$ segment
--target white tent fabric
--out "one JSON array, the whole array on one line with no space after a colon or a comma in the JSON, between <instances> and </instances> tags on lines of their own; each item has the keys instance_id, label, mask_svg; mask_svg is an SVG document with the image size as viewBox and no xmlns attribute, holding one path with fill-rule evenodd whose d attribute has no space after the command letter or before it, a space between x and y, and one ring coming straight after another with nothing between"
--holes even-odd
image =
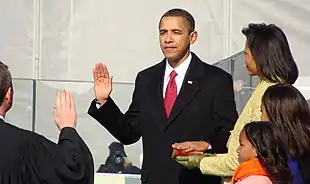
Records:
<instances>
[{"instance_id":1,"label":"white tent fabric","mask_svg":"<svg viewBox=\"0 0 310 184\"><path fill-rule=\"evenodd\" d=\"M126 110L130 101L134 80L137 72L160 61L163 57L160 51L158 43L158 21L162 14L169 9L177 7L187 9L196 19L196 24L199 35L198 41L192 48L202 59L209 63L213 63L243 50L245 38L241 33L241 28L252 22L260 22L273 23L283 28L289 40L295 58L300 70L300 78L296 85L301 88L306 97L310 97L309 83L310 79L309 63L307 54L310 50L310 0L255 0L251 1L245 0L175 0L153 1L138 0L128 1L115 0L111 1L103 0L13 0L8 1L0 0L0 59L9 65L14 77L46 80L37 83L36 99L35 130L55 140L58 133L52 121L52 105L54 96L59 88L68 88L76 94L79 114L79 128L93 152L96 163L96 167L105 160L107 153L107 146L114 138L107 133L105 129L88 117L86 113L88 105L93 96L92 84L88 82L70 82L70 80L92 81L92 69L95 63L99 61L106 63L116 83L112 96L116 99L122 110ZM15 80L16 93L15 106L10 114L9 119L30 130L32 126L33 104L32 81ZM141 148L140 143L127 147L130 158L135 164L139 163ZM49 80L69 80L66 82L54 82Z\"/></svg>"}]
</instances>

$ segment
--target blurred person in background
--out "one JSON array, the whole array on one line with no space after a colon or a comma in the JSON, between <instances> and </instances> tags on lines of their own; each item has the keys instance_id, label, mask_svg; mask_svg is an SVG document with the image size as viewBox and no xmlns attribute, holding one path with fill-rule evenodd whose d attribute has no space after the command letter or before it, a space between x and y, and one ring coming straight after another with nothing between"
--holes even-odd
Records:
<instances>
[{"instance_id":1,"label":"blurred person in background","mask_svg":"<svg viewBox=\"0 0 310 184\"><path fill-rule=\"evenodd\" d=\"M97 172L100 173L110 173L129 174L141 174L141 170L137 167L132 164L128 158L126 153L124 149L124 145L122 143L116 142L112 142L109 146L109 155L106 160L105 164L101 165Z\"/></svg>"},{"instance_id":2,"label":"blurred person in background","mask_svg":"<svg viewBox=\"0 0 310 184\"><path fill-rule=\"evenodd\" d=\"M36 133L26 130L21 129L9 123L5 120L6 114L13 105L13 94L14 94L11 74L7 67L4 63L0 62L0 183L3 184L87 184L93 184L94 180L94 167L92 155L84 142L76 131L76 115L75 104L72 95L66 91L61 91L57 96L54 108L54 119L60 132L59 139L57 144Z\"/></svg>"}]
</instances>

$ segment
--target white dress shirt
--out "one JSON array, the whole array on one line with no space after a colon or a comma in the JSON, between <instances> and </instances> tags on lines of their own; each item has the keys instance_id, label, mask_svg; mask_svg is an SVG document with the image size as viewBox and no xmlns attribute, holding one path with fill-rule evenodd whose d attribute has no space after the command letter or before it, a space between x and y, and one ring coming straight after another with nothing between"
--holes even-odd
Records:
<instances>
[{"instance_id":1,"label":"white dress shirt","mask_svg":"<svg viewBox=\"0 0 310 184\"><path fill-rule=\"evenodd\" d=\"M177 87L177 94L179 94L181 88L185 77L186 73L191 61L192 57L191 52L188 57L178 66L176 68L172 68L170 64L166 60L166 66L164 78L163 91L163 97L165 97L165 95L166 89L170 79L170 74L174 69L177 74L177 75L175 78L176 83Z\"/></svg>"}]
</instances>

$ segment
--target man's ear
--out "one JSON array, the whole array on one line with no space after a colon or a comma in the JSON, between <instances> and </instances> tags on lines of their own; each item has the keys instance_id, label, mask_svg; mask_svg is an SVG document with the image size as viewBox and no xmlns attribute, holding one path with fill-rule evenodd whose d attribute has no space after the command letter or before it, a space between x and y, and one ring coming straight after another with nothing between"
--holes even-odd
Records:
<instances>
[{"instance_id":1,"label":"man's ear","mask_svg":"<svg viewBox=\"0 0 310 184\"><path fill-rule=\"evenodd\" d=\"M196 41L198 37L198 35L197 31L192 31L194 32L190 33L190 44L194 44Z\"/></svg>"},{"instance_id":2,"label":"man's ear","mask_svg":"<svg viewBox=\"0 0 310 184\"><path fill-rule=\"evenodd\" d=\"M13 95L13 91L12 87L9 87L7 91L5 96L5 100L9 101L10 103L12 101Z\"/></svg>"}]
</instances>

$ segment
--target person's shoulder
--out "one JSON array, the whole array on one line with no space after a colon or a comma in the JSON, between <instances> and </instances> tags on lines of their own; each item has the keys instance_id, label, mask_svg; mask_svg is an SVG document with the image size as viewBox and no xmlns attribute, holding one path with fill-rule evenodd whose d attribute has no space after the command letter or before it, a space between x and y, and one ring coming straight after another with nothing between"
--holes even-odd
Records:
<instances>
[{"instance_id":1,"label":"person's shoulder","mask_svg":"<svg viewBox=\"0 0 310 184\"><path fill-rule=\"evenodd\" d=\"M162 61L156 64L151 66L144 69L139 72L138 73L136 77L136 81L139 77L139 79L145 79L150 77L155 76L155 77L159 75L157 74L161 74L159 73L165 70L164 69L166 65L165 66L165 62L163 59Z\"/></svg>"},{"instance_id":2,"label":"person's shoulder","mask_svg":"<svg viewBox=\"0 0 310 184\"><path fill-rule=\"evenodd\" d=\"M224 78L230 78L232 77L231 74L221 68L218 67L213 65L209 65L205 67L208 67L209 71L212 71L212 74L217 77Z\"/></svg>"},{"instance_id":3,"label":"person's shoulder","mask_svg":"<svg viewBox=\"0 0 310 184\"><path fill-rule=\"evenodd\" d=\"M299 170L301 175L303 179L306 183L310 183L310 174L309 176L310 170L310 166L309 168L310 160L310 151L307 151L309 152L305 152L303 155L293 158L297 161Z\"/></svg>"},{"instance_id":4,"label":"person's shoulder","mask_svg":"<svg viewBox=\"0 0 310 184\"><path fill-rule=\"evenodd\" d=\"M103 173L106 172L106 171L108 167L104 164L102 164L98 167L100 168L96 171L99 173Z\"/></svg>"},{"instance_id":5,"label":"person's shoulder","mask_svg":"<svg viewBox=\"0 0 310 184\"><path fill-rule=\"evenodd\" d=\"M13 136L15 135L15 139L20 139L21 142L26 142L30 143L36 140L40 140L39 141L43 139L45 140L46 138L43 136L37 133L26 129L20 128L14 125L7 123L8 128L7 131L9 133Z\"/></svg>"},{"instance_id":6,"label":"person's shoulder","mask_svg":"<svg viewBox=\"0 0 310 184\"><path fill-rule=\"evenodd\" d=\"M31 131L26 129L20 128L10 123L7 123L6 121L5 126L6 124L6 129L7 133L9 133L13 135L16 134L20 136L20 137L24 137L24 139L29 137L30 136L34 134L35 133Z\"/></svg>"},{"instance_id":7,"label":"person's shoulder","mask_svg":"<svg viewBox=\"0 0 310 184\"><path fill-rule=\"evenodd\" d=\"M2 137L2 143L1 141L2 146L7 144L11 144L12 146L7 149L9 150L14 150L16 153L23 154L27 151L32 141L34 132L24 129L20 128L14 125L8 123L4 123L0 128L1 132L0 133ZM10 140L9 142L6 140Z\"/></svg>"},{"instance_id":8,"label":"person's shoulder","mask_svg":"<svg viewBox=\"0 0 310 184\"><path fill-rule=\"evenodd\" d=\"M265 176L257 175L252 175L248 177L247 177L240 182L239 184L272 184L272 182L269 177Z\"/></svg>"},{"instance_id":9,"label":"person's shoulder","mask_svg":"<svg viewBox=\"0 0 310 184\"><path fill-rule=\"evenodd\" d=\"M231 74L224 70L225 69L220 68L217 66L210 64L209 64L206 62L200 59L196 54L192 53L193 59L197 60L195 61L201 64L199 65L203 68L208 76L212 75L218 78L218 77L223 78L231 78Z\"/></svg>"},{"instance_id":10,"label":"person's shoulder","mask_svg":"<svg viewBox=\"0 0 310 184\"><path fill-rule=\"evenodd\" d=\"M164 67L165 66L165 62L163 59L162 61L158 63L148 67L142 70L137 74L140 75L145 75L151 73L155 72L153 71L158 71L158 69L160 69Z\"/></svg>"},{"instance_id":11,"label":"person's shoulder","mask_svg":"<svg viewBox=\"0 0 310 184\"><path fill-rule=\"evenodd\" d=\"M125 169L125 172L128 174L141 174L141 169L133 165L131 165L131 166Z\"/></svg>"}]
</instances>

